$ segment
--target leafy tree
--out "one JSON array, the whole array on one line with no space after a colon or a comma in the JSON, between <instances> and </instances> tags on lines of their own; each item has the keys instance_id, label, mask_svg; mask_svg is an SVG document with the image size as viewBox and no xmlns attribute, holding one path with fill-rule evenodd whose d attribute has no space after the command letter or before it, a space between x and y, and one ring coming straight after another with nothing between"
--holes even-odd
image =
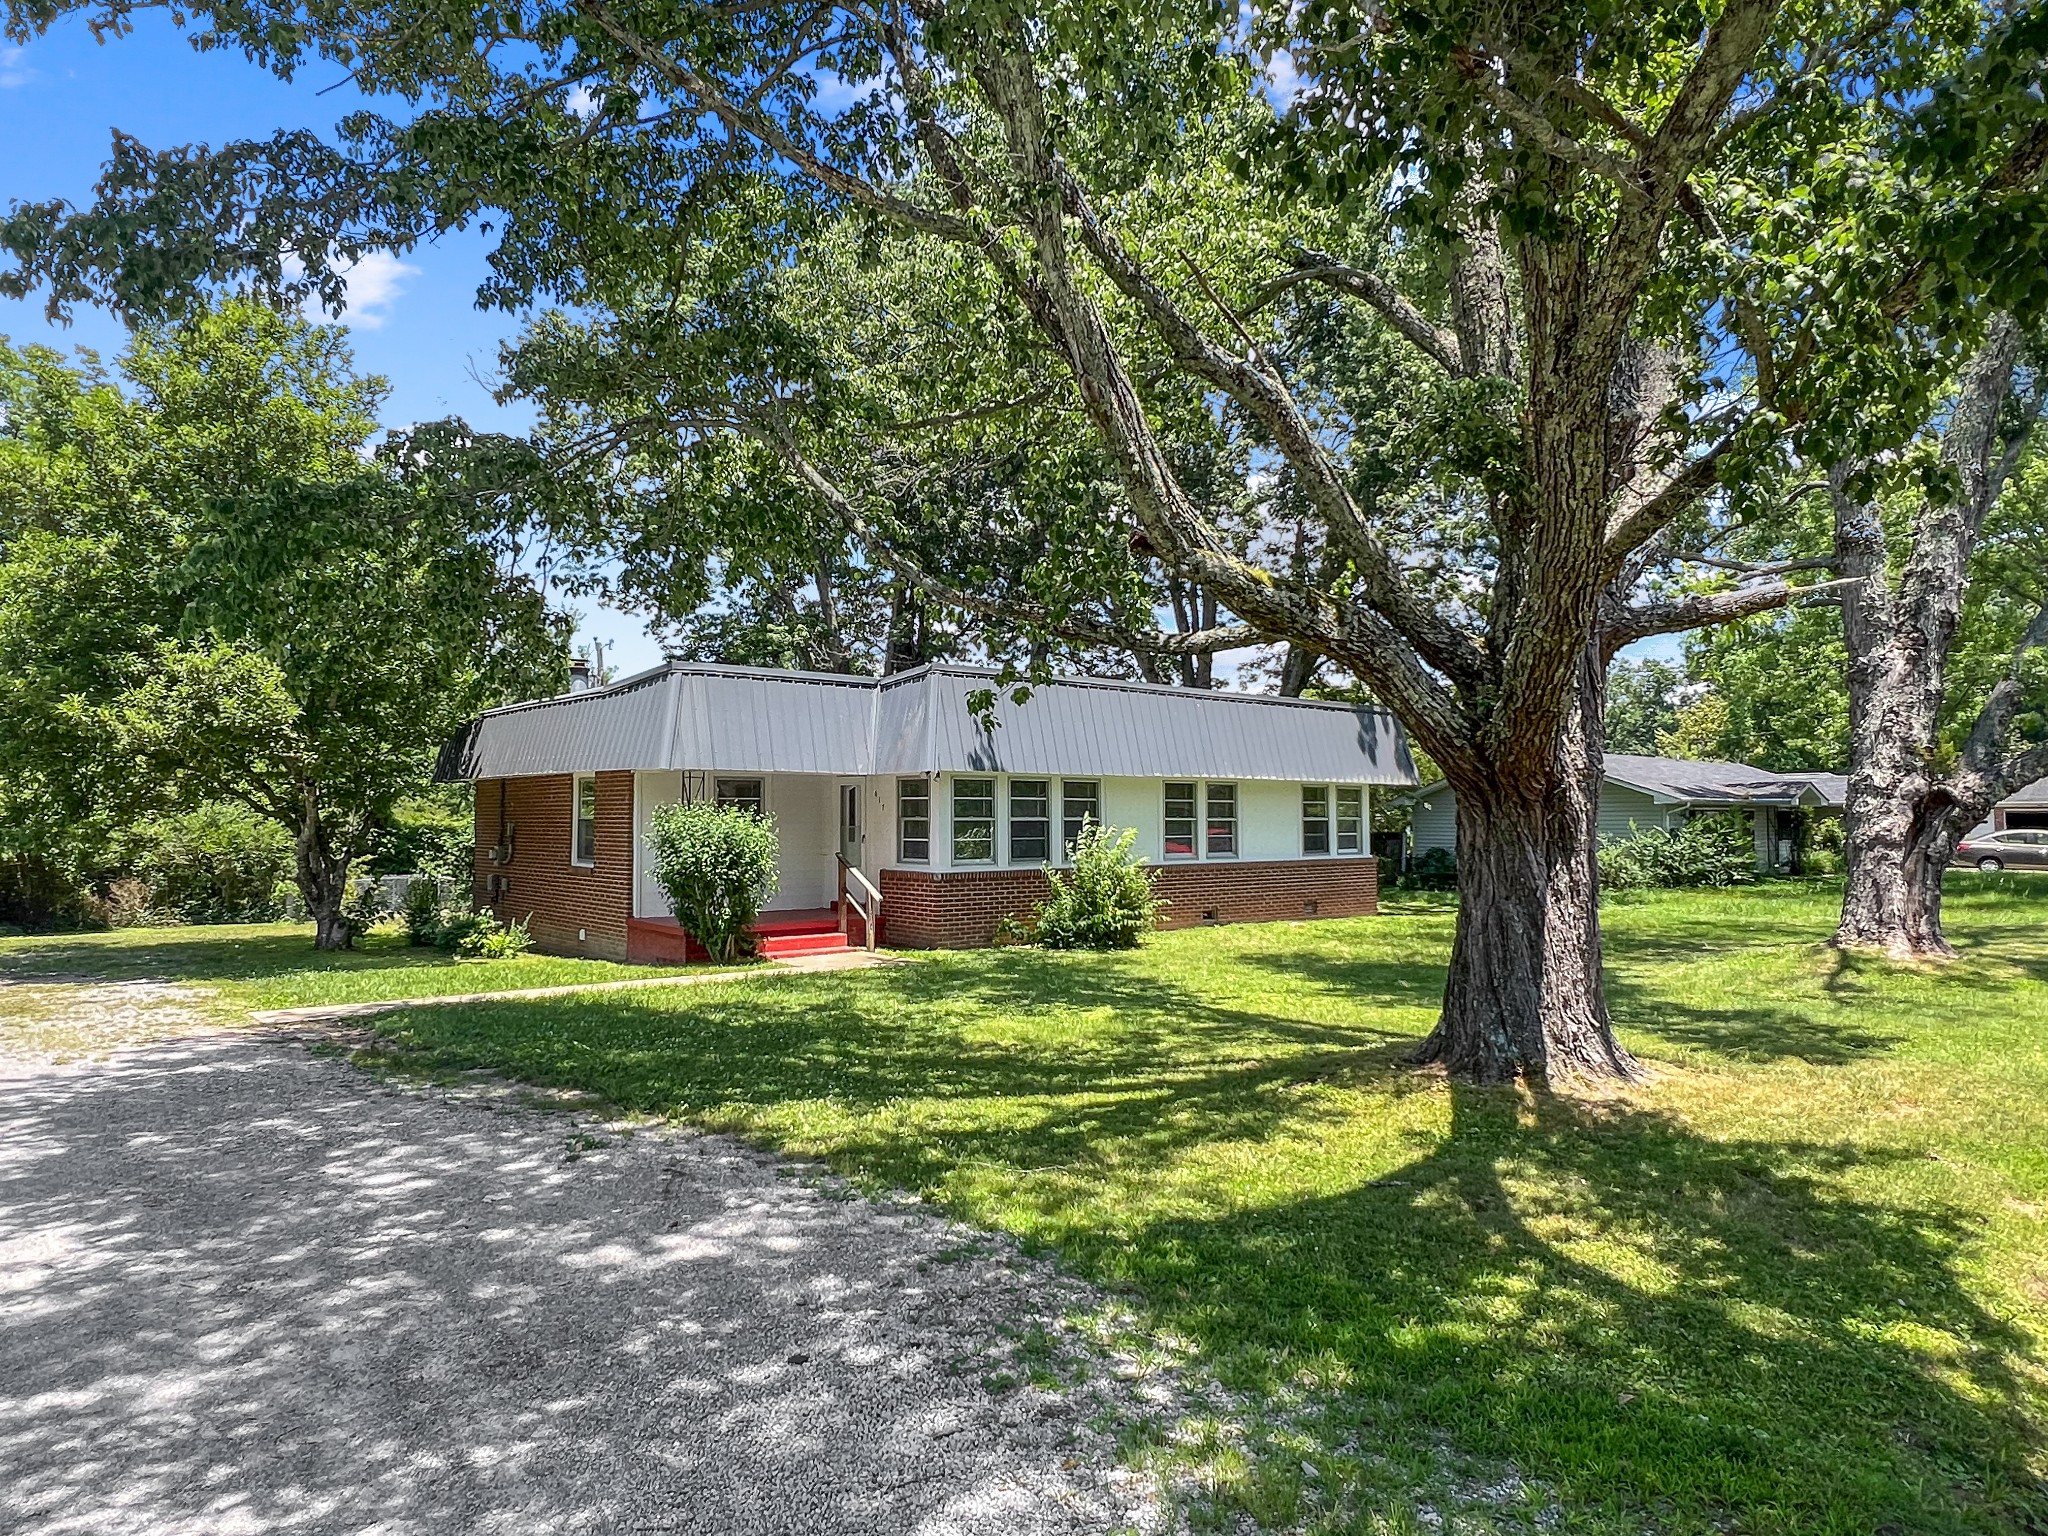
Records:
<instances>
[{"instance_id":1,"label":"leafy tree","mask_svg":"<svg viewBox=\"0 0 2048 1536\"><path fill-rule=\"evenodd\" d=\"M152 312L213 281L301 282L335 298L347 261L460 223L489 222L500 240L485 298L514 307L544 293L636 329L619 356L689 351L676 421L772 459L878 559L949 607L1160 655L1214 648L1222 634L1157 634L1127 604L1151 564L1213 599L1230 643L1259 638L1331 660L1398 712L1459 792L1461 912L1440 1025L1422 1054L1466 1078L1633 1071L1611 1034L1600 989L1592 832L1606 663L1629 640L1782 606L1806 588L1782 577L1716 585L1693 564L1777 466L1876 454L1909 436L1940 374L1926 359L1973 343L1991 309L2033 312L2048 294L2038 180L2047 157L2040 15L1955 4L1879 18L1787 0L1523 8L1448 4L1396 13L1332 7L927 3L901 8L561 0L479 9L354 0L226 0L193 8L203 46L236 46L284 73L319 54L404 110L352 118L338 148L306 135L160 155L119 139L95 210L24 206L6 224L7 288ZM892 442L937 469L1010 413L1035 414L1053 485L1063 446L1110 466L1114 497L1021 501L1042 552L1014 593L946 579L893 516ZM1204 412L1308 510L1327 560L1234 539L1178 442ZM861 275L821 245L897 246L928 281L875 294L867 328L904 344L864 389L791 291L824 269L842 293ZM1332 307L1408 356L1381 391L1334 378L1293 345L1309 312ZM75 7L119 28L128 1L12 0L17 33ZM1286 52L1301 88L1276 116L1259 61ZM1398 397L1404 429L1382 444L1354 409ZM872 418L836 409L846 384Z\"/></svg>"},{"instance_id":2,"label":"leafy tree","mask_svg":"<svg viewBox=\"0 0 2048 1536\"><path fill-rule=\"evenodd\" d=\"M1683 701L1679 691L1687 684L1684 672L1670 663L1653 658L1637 662L1618 660L1610 665L1606 679L1605 730L1607 750L1627 754L1654 755L1661 751L1660 737L1676 724Z\"/></svg>"},{"instance_id":3,"label":"leafy tree","mask_svg":"<svg viewBox=\"0 0 2048 1536\"><path fill-rule=\"evenodd\" d=\"M371 467L361 457L383 384L356 375L339 333L256 303L234 302L138 335L119 366L126 393L94 366L70 371L49 352L5 353L12 397L0 469L0 772L74 801L121 807L129 817L220 800L244 805L291 837L297 883L325 948L349 942L341 910L350 872L402 795L427 781L440 746L475 710L559 680L567 635L520 564L520 532L500 503L465 484L471 442L456 425L417 432Z\"/></svg>"},{"instance_id":4,"label":"leafy tree","mask_svg":"<svg viewBox=\"0 0 2048 1536\"><path fill-rule=\"evenodd\" d=\"M1688 670L1722 702L1724 728L1708 755L1785 771L1841 771L1848 763L1847 665L1838 607L1816 606L1732 625L1696 636L1687 651Z\"/></svg>"}]
</instances>

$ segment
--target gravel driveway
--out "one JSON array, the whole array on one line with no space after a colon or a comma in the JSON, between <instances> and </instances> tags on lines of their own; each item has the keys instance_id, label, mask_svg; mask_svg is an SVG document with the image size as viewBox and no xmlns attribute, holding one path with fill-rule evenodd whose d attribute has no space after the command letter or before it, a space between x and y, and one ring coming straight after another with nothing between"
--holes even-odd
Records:
<instances>
[{"instance_id":1,"label":"gravel driveway","mask_svg":"<svg viewBox=\"0 0 2048 1536\"><path fill-rule=\"evenodd\" d=\"M403 1087L285 1041L222 1032L128 1049L105 1061L59 1066L0 1058L0 1532L31 1533L433 1532L1012 1533L1100 1531L1156 1524L1157 1512L1077 1401L1030 1387L990 1394L1003 1338L1086 1297L1043 1271L984 1245L920 1209L871 1204L721 1138L604 1133L589 1120L521 1105L502 1090Z\"/></svg>"}]
</instances>

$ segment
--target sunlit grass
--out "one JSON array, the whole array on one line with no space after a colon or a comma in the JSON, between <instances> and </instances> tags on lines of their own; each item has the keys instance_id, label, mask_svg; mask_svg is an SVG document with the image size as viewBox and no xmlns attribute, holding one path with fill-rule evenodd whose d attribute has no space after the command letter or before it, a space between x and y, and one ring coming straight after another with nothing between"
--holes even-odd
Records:
<instances>
[{"instance_id":1,"label":"sunlit grass","mask_svg":"<svg viewBox=\"0 0 2048 1536\"><path fill-rule=\"evenodd\" d=\"M530 954L499 961L460 961L437 949L412 947L390 926L362 937L355 950L324 953L313 949L310 925L280 923L120 930L109 932L0 938L0 980L19 982L74 978L115 981L146 980L186 984L204 989L207 1006L225 1022L235 1022L252 1010L510 990L660 976L662 969ZM12 990L0 993L0 1023L13 1011L27 1012L28 998Z\"/></svg>"}]
</instances>

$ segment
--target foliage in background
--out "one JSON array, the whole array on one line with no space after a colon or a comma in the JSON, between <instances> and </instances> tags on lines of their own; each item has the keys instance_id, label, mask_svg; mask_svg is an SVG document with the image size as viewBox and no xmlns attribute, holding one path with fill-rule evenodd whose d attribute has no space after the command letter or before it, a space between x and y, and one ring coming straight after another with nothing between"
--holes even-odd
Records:
<instances>
[{"instance_id":1,"label":"foliage in background","mask_svg":"<svg viewBox=\"0 0 2048 1536\"><path fill-rule=\"evenodd\" d=\"M748 809L697 802L660 807L653 813L649 837L656 881L668 896L676 921L719 962L730 962L752 952L750 926L778 883L778 840L772 822Z\"/></svg>"},{"instance_id":2,"label":"foliage in background","mask_svg":"<svg viewBox=\"0 0 2048 1536\"><path fill-rule=\"evenodd\" d=\"M1655 888L1722 887L1753 883L1757 877L1754 832L1747 817L1737 812L1690 818L1676 833L1657 827L1639 829L1626 839L1603 842L1598 851L1600 881L1604 888L1619 890Z\"/></svg>"},{"instance_id":3,"label":"foliage in background","mask_svg":"<svg viewBox=\"0 0 2048 1536\"><path fill-rule=\"evenodd\" d=\"M469 785L434 785L407 795L396 804L389 821L374 830L370 851L361 868L372 876L425 874L467 885L472 877L475 832L471 805L473 792Z\"/></svg>"},{"instance_id":4,"label":"foliage in background","mask_svg":"<svg viewBox=\"0 0 2048 1536\"><path fill-rule=\"evenodd\" d=\"M1156 872L1142 863L1135 850L1136 829L1109 829L1090 820L1085 821L1071 851L1070 867L1065 871L1046 865L1050 894L1035 908L1034 941L1049 949L1129 949L1154 927L1166 903L1156 893Z\"/></svg>"},{"instance_id":5,"label":"foliage in background","mask_svg":"<svg viewBox=\"0 0 2048 1536\"><path fill-rule=\"evenodd\" d=\"M1440 891L1455 890L1457 882L1456 858L1453 850L1439 846L1422 851L1412 860L1410 867L1399 876L1395 883L1401 889Z\"/></svg>"},{"instance_id":6,"label":"foliage in background","mask_svg":"<svg viewBox=\"0 0 2048 1536\"><path fill-rule=\"evenodd\" d=\"M154 817L139 823L118 839L121 865L149 888L149 907L174 921L192 923L269 921L280 915L275 891L289 876L293 861L293 840L280 826L233 802L212 800L188 810Z\"/></svg>"},{"instance_id":7,"label":"foliage in background","mask_svg":"<svg viewBox=\"0 0 2048 1536\"><path fill-rule=\"evenodd\" d=\"M1617 659L1608 670L1605 723L1606 751L1634 755L1663 755L1660 739L1677 725L1681 709L1685 706L1689 682L1683 668L1655 658L1638 661Z\"/></svg>"},{"instance_id":8,"label":"foliage in background","mask_svg":"<svg viewBox=\"0 0 2048 1536\"><path fill-rule=\"evenodd\" d=\"M39 788L57 809L136 820L215 801L236 801L295 839L294 877L323 945L348 942L340 910L351 874L406 798L425 788L441 744L482 706L554 690L565 662L566 630L522 566L525 505L473 480L476 461L492 449L456 422L418 428L371 464L363 456L386 385L357 373L341 331L239 299L140 330L112 373L90 360L74 367L46 349L0 350L0 777Z\"/></svg>"}]
</instances>

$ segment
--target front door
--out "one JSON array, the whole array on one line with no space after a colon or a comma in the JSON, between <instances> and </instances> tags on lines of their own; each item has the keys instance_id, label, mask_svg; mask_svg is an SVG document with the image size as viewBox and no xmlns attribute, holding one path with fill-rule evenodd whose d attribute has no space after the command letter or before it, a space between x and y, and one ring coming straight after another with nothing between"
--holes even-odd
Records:
<instances>
[{"instance_id":1,"label":"front door","mask_svg":"<svg viewBox=\"0 0 2048 1536\"><path fill-rule=\"evenodd\" d=\"M839 854L849 864L857 868L862 864L861 785L854 783L842 783L839 788Z\"/></svg>"}]
</instances>

